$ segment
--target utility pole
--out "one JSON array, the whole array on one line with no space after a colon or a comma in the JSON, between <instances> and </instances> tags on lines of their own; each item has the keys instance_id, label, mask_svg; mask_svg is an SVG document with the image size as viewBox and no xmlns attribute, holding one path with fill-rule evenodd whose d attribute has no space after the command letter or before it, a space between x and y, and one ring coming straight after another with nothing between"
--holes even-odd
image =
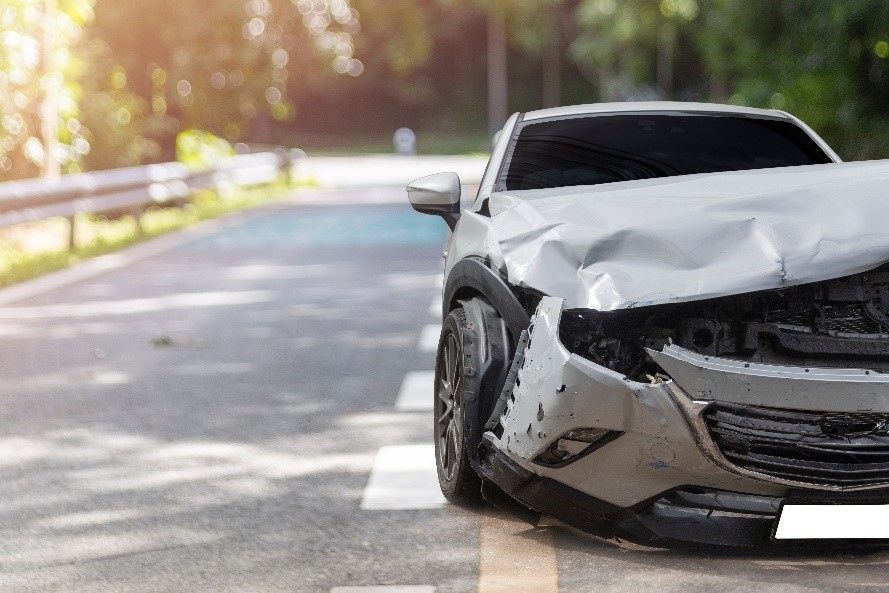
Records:
<instances>
[{"instance_id":1,"label":"utility pole","mask_svg":"<svg viewBox=\"0 0 889 593\"><path fill-rule=\"evenodd\" d=\"M674 66L676 43L676 30L672 23L662 20L658 28L657 37L657 43L658 47L656 63L656 82L662 99L669 100L673 99L673 88Z\"/></svg>"},{"instance_id":2,"label":"utility pole","mask_svg":"<svg viewBox=\"0 0 889 593\"><path fill-rule=\"evenodd\" d=\"M492 7L488 12L487 50L488 124L489 139L493 140L495 134L501 130L506 121L508 112L507 59L507 46L503 12L497 7Z\"/></svg>"},{"instance_id":3,"label":"utility pole","mask_svg":"<svg viewBox=\"0 0 889 593\"><path fill-rule=\"evenodd\" d=\"M542 42L541 55L541 107L545 108L554 107L561 105L561 41L557 11L561 8L561 4L555 4L545 18L540 20L546 23L545 33L546 37Z\"/></svg>"},{"instance_id":4,"label":"utility pole","mask_svg":"<svg viewBox=\"0 0 889 593\"><path fill-rule=\"evenodd\" d=\"M42 100L39 108L40 134L44 152L44 158L41 167L41 177L58 177L60 173L60 166L58 158L58 110L56 99L60 78L56 70L55 56L56 50L56 36L57 0L44 0L44 6L41 36L41 72Z\"/></svg>"}]
</instances>

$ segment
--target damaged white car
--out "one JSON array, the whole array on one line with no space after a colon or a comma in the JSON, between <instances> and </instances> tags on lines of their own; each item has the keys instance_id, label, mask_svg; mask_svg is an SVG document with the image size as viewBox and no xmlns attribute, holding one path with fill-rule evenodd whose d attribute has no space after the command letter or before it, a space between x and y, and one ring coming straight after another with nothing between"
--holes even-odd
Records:
<instances>
[{"instance_id":1,"label":"damaged white car","mask_svg":"<svg viewBox=\"0 0 889 593\"><path fill-rule=\"evenodd\" d=\"M718 105L682 103L619 103L560 108L514 115L504 127L473 205L460 212L460 180L451 172L423 178L407 187L414 209L443 217L452 230L446 252L443 323L436 364L435 439L440 485L450 502L509 501L589 531L627 535L647 541L748 545L806 539L889 538L889 218L889 161L844 163L811 129L788 113Z\"/></svg>"}]
</instances>

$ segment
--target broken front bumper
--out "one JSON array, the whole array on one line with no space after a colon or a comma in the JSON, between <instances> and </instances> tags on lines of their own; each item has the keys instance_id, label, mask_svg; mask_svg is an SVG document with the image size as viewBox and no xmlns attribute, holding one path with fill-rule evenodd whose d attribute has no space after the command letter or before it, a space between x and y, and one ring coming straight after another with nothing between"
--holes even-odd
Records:
<instances>
[{"instance_id":1,"label":"broken front bumper","mask_svg":"<svg viewBox=\"0 0 889 593\"><path fill-rule=\"evenodd\" d=\"M889 415L889 376L865 370L809 369L751 364L701 356L673 345L649 354L673 379L657 383L638 383L568 352L558 339L563 300L549 297L542 299L532 323L531 337L513 394L500 421L503 430L499 437L489 432L485 440L494 448L495 481L505 490L538 510L552 515L554 501L592 516L627 521L669 538L657 529L703 523L719 533L730 524L732 531L748 533L757 541L766 536L782 499L811 492L833 498L845 497L847 492L868 491L867 497L889 500L889 456L883 471L851 479L783 460L786 467L749 463L715 440L706 410L727 410L741 417L738 424L756 430L756 418L744 417L744 410L782 409L792 426L809 413L817 430L824 414L835 413L841 425L843 414ZM541 462L563 436L582 429L596 429L616 436L592 452L560 466ZM714 515L721 523L714 527Z\"/></svg>"}]
</instances>

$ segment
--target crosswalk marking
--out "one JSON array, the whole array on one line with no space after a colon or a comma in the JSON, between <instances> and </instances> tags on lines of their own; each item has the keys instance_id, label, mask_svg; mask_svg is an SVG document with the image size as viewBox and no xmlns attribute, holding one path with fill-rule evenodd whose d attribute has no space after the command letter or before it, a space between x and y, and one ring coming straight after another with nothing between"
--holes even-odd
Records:
<instances>
[{"instance_id":1,"label":"crosswalk marking","mask_svg":"<svg viewBox=\"0 0 889 593\"><path fill-rule=\"evenodd\" d=\"M434 375L434 371L414 371L406 374L398 394L395 405L397 411L413 412L416 411L431 411L433 407Z\"/></svg>"},{"instance_id":2,"label":"crosswalk marking","mask_svg":"<svg viewBox=\"0 0 889 593\"><path fill-rule=\"evenodd\" d=\"M418 349L423 352L435 352L438 347L439 338L441 331L441 326L437 324L432 324L423 326L417 345Z\"/></svg>"},{"instance_id":3,"label":"crosswalk marking","mask_svg":"<svg viewBox=\"0 0 889 593\"><path fill-rule=\"evenodd\" d=\"M385 446L379 449L360 505L361 510L393 510L436 509L441 507L445 502L439 487L434 452L434 445L430 444L417 445Z\"/></svg>"},{"instance_id":4,"label":"crosswalk marking","mask_svg":"<svg viewBox=\"0 0 889 593\"><path fill-rule=\"evenodd\" d=\"M374 585L367 587L334 587L329 593L435 593L435 588L427 585Z\"/></svg>"}]
</instances>

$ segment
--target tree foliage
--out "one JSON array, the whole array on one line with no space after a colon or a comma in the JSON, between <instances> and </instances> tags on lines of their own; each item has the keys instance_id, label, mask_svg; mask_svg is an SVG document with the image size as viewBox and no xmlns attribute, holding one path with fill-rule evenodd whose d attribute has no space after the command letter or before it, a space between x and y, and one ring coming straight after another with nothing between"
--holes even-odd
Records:
<instances>
[{"instance_id":1,"label":"tree foliage","mask_svg":"<svg viewBox=\"0 0 889 593\"><path fill-rule=\"evenodd\" d=\"M733 3L728 3L729 18L741 26L733 33L731 61L730 71L733 75L732 102L787 110L800 117L819 131L849 158L872 158L889 154L889 100L889 4L880 0L859 0L855 2L816 2L809 0L784 0L778 3L764 3L758 11L742 11Z\"/></svg>"},{"instance_id":2,"label":"tree foliage","mask_svg":"<svg viewBox=\"0 0 889 593\"><path fill-rule=\"evenodd\" d=\"M120 166L173 158L176 134L184 129L202 129L230 142L301 142L302 132L388 134L398 126L484 130L488 18L502 20L508 41L509 109L524 110L552 104L635 99L705 100L788 110L809 123L847 158L886 157L889 149L889 4L883 0L755 0L747 3L730 0L189 0L6 0L0 8L0 179L36 175L46 160L47 142L59 140L54 152L66 171ZM55 6L52 43L45 46L45 8Z\"/></svg>"},{"instance_id":3,"label":"tree foliage","mask_svg":"<svg viewBox=\"0 0 889 593\"><path fill-rule=\"evenodd\" d=\"M75 165L83 154L89 151L89 145L82 133L82 127L78 117L81 94L80 77L84 62L73 50L80 39L83 26L93 18L91 2L87 0L60 0L50 26L54 30L49 46L45 46L44 31L47 27L42 0L6 0L0 10L0 179L36 175L47 158L47 148L41 136L41 127L45 93L52 92L55 109L49 114L59 131L59 142L54 157L64 165Z\"/></svg>"},{"instance_id":4,"label":"tree foliage","mask_svg":"<svg viewBox=\"0 0 889 593\"><path fill-rule=\"evenodd\" d=\"M289 91L292 81L309 81L329 70L341 75L360 76L365 65L355 57L354 36L359 30L358 14L347 0L155 0L148 2L125 0L8 0L0 11L0 176L9 178L36 175L46 153L40 134L41 123L47 119L41 109L46 97L52 95L58 116L58 158L68 171L82 167L105 168L173 157L175 134L184 128L201 128L234 142L247 138L262 140L274 124L291 120L294 110ZM46 70L43 38L53 36L53 66ZM54 7L53 31L47 35L45 15L48 7Z\"/></svg>"},{"instance_id":5,"label":"tree foliage","mask_svg":"<svg viewBox=\"0 0 889 593\"><path fill-rule=\"evenodd\" d=\"M146 131L154 137L168 137L184 127L202 128L234 142L249 137L262 137L272 122L290 120L294 110L287 90L294 80L303 83L327 68L343 75L360 75L364 66L354 55L354 35L359 30L358 15L347 0L228 0L185 2L178 0L155 0L149 3L100 0L90 36L110 47L128 81L126 86L145 102Z\"/></svg>"},{"instance_id":6,"label":"tree foliage","mask_svg":"<svg viewBox=\"0 0 889 593\"><path fill-rule=\"evenodd\" d=\"M659 98L729 101L739 104L791 111L813 126L850 159L885 156L889 153L889 100L889 4L881 0L792 0L741 2L725 0L581 0L576 13L581 30L572 46L572 55L598 86L602 99Z\"/></svg>"}]
</instances>

